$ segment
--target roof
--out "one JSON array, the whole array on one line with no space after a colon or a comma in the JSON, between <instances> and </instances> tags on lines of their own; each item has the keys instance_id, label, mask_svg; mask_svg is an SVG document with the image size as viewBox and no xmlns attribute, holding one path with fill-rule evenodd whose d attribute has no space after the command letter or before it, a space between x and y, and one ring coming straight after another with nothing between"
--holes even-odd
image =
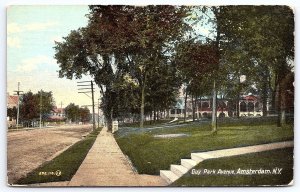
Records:
<instances>
[{"instance_id":1,"label":"roof","mask_svg":"<svg viewBox=\"0 0 300 192\"><path fill-rule=\"evenodd\" d=\"M59 108L55 107L53 110L54 113L64 113L65 109L63 108Z\"/></svg>"},{"instance_id":2,"label":"roof","mask_svg":"<svg viewBox=\"0 0 300 192\"><path fill-rule=\"evenodd\" d=\"M243 96L243 99L248 100L258 100L258 97L257 97L253 95L246 95L248 96Z\"/></svg>"},{"instance_id":3,"label":"roof","mask_svg":"<svg viewBox=\"0 0 300 192\"><path fill-rule=\"evenodd\" d=\"M9 95L7 99L7 103L8 107L14 107L15 106L16 107L18 103L18 96L13 96Z\"/></svg>"}]
</instances>

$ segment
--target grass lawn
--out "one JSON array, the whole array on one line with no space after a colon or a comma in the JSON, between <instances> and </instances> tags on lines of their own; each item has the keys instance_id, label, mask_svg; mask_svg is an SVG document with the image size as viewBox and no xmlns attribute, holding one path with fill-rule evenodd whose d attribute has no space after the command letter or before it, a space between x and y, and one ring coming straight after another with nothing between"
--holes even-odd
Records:
<instances>
[{"instance_id":1,"label":"grass lawn","mask_svg":"<svg viewBox=\"0 0 300 192\"><path fill-rule=\"evenodd\" d=\"M243 186L248 185L252 186L265 185L286 185L290 183L293 178L293 148L284 148L286 149L281 149L263 152L244 155L238 156L215 159L206 160L197 165L194 169L198 170L202 170L202 174L192 174L191 170L181 178L174 182L171 186L222 186L226 185L233 186ZM247 175L241 174L229 175L221 174L203 174L204 170L214 170L218 173L219 169L224 170L234 170L237 174L239 169L244 170L252 169L253 170L258 170L260 169L273 171L276 167L282 169L281 174L261 174Z\"/></svg>"},{"instance_id":2,"label":"grass lawn","mask_svg":"<svg viewBox=\"0 0 300 192\"><path fill-rule=\"evenodd\" d=\"M89 134L83 139L79 141L70 147L65 151L56 157L52 161L47 162L31 172L25 177L18 180L15 184L28 184L41 183L50 182L65 181L69 181L76 172L92 146L96 138L100 131L101 130L97 129Z\"/></svg>"},{"instance_id":3,"label":"grass lawn","mask_svg":"<svg viewBox=\"0 0 300 192\"><path fill-rule=\"evenodd\" d=\"M140 174L146 174L159 175L159 170L169 169L170 164L179 164L181 158L190 158L191 152L197 152L244 146L288 140L293 140L293 129L291 126L282 128L277 128L276 125L262 125L224 126L219 128L218 134L214 135L211 134L211 128L207 125L190 125L185 127L166 129L156 129L146 133L138 134L132 134L125 136L121 136L115 135L117 141L121 149L130 159ZM188 137L174 138L154 138L154 134L169 134L171 133L185 133L189 135Z\"/></svg>"}]
</instances>

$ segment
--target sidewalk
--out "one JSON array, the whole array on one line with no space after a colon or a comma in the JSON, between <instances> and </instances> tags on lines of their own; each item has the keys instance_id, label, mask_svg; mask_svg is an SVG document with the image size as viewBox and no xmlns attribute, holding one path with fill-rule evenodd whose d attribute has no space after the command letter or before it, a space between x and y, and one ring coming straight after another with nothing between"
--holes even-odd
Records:
<instances>
[{"instance_id":1,"label":"sidewalk","mask_svg":"<svg viewBox=\"0 0 300 192\"><path fill-rule=\"evenodd\" d=\"M255 145L251 146L241 147L226 149L211 151L198 153L193 153L197 155L202 155L208 158L206 158L206 159L226 157L232 156L241 155L266 151L284 148L291 147L295 146L293 141L281 141L283 142L278 142L265 144Z\"/></svg>"},{"instance_id":2,"label":"sidewalk","mask_svg":"<svg viewBox=\"0 0 300 192\"><path fill-rule=\"evenodd\" d=\"M112 133L107 132L107 128L103 128L99 134L94 144L90 150L88 154L79 168L67 186L164 186L168 184L159 176L145 175L140 175L133 171L128 160L122 152L115 140Z\"/></svg>"}]
</instances>

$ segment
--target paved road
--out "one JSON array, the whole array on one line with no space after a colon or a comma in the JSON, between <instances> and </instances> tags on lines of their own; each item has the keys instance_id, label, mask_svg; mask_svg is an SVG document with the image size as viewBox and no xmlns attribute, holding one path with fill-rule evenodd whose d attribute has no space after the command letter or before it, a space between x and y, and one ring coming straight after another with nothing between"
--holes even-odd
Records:
<instances>
[{"instance_id":1,"label":"paved road","mask_svg":"<svg viewBox=\"0 0 300 192\"><path fill-rule=\"evenodd\" d=\"M83 135L85 135L92 130L91 125L81 125L79 126L65 126L53 128L46 128L30 130L24 130L8 132L7 135L7 168L8 182L9 184L13 183L17 180L36 168L43 163L52 159L61 152L73 144L81 139Z\"/></svg>"}]
</instances>

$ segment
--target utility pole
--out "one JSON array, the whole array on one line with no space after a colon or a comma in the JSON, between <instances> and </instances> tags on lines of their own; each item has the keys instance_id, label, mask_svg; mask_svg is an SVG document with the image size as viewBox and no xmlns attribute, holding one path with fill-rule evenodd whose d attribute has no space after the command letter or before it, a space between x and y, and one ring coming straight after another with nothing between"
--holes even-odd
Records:
<instances>
[{"instance_id":1,"label":"utility pole","mask_svg":"<svg viewBox=\"0 0 300 192\"><path fill-rule=\"evenodd\" d=\"M41 125L42 117L42 94L43 92L41 88L40 97L40 115L39 128L41 128L42 124Z\"/></svg>"},{"instance_id":2,"label":"utility pole","mask_svg":"<svg viewBox=\"0 0 300 192\"><path fill-rule=\"evenodd\" d=\"M62 107L63 103L61 101L60 105L61 103L61 112L60 110L61 114L61 118L63 116Z\"/></svg>"},{"instance_id":3,"label":"utility pole","mask_svg":"<svg viewBox=\"0 0 300 192\"><path fill-rule=\"evenodd\" d=\"M19 124L19 102L20 104L19 99L20 101L19 97L21 94L20 93L24 91L20 91L20 82L18 82L18 90L13 92L16 92L15 96L16 94L18 96L17 111L17 116L16 127L18 130Z\"/></svg>"},{"instance_id":4,"label":"utility pole","mask_svg":"<svg viewBox=\"0 0 300 192\"><path fill-rule=\"evenodd\" d=\"M93 130L97 129L96 128L95 121L95 110L94 105L95 107L94 100L94 89L93 84L94 86L92 79L91 81L85 81L77 82L79 87L84 87L82 88L78 88L78 90L84 90L82 91L77 92L79 93L83 93L87 95L88 97L87 93L92 93L92 109L93 113L92 117L93 125ZM90 85L85 83L89 83L90 82ZM88 91L85 91L86 90Z\"/></svg>"},{"instance_id":5,"label":"utility pole","mask_svg":"<svg viewBox=\"0 0 300 192\"><path fill-rule=\"evenodd\" d=\"M92 119L93 123L93 129L94 131L96 127L95 126L95 110L94 105L95 107L94 100L94 94L93 81L91 81L91 85L92 97L92 103L93 107L92 105L93 117Z\"/></svg>"}]
</instances>

